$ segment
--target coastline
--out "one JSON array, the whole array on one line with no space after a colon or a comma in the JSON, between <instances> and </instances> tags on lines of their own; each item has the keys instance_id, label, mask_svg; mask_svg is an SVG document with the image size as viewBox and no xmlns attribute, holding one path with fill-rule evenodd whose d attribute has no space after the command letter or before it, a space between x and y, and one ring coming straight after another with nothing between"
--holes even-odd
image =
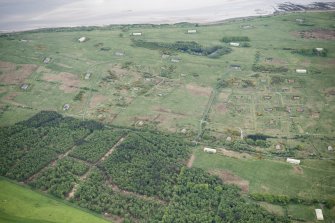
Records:
<instances>
[{"instance_id":1,"label":"coastline","mask_svg":"<svg viewBox=\"0 0 335 223\"><path fill-rule=\"evenodd\" d=\"M69 25L57 26L33 27L25 29L9 30L0 30L0 35L6 34L28 32L38 32L43 30L62 29L88 28L100 28L116 26L136 25L140 26L151 25L174 25L184 23L204 25L215 25L227 23L234 21L249 20L249 19L267 17L285 14L295 13L318 12L335 12L335 1L330 8L327 4L325 8L317 8L309 7L312 5L306 5L303 9L295 7L293 6L297 6L291 3L284 3L286 4L290 4L294 9L281 10L275 9L270 13L265 13L265 11L254 14L256 15L230 17L222 19L223 18L218 17L209 21L208 19L190 18L183 20L179 20L175 17L165 18L159 21L146 22L132 23L116 23L104 24L82 25ZM285 4L283 4L277 6L279 7Z\"/></svg>"}]
</instances>

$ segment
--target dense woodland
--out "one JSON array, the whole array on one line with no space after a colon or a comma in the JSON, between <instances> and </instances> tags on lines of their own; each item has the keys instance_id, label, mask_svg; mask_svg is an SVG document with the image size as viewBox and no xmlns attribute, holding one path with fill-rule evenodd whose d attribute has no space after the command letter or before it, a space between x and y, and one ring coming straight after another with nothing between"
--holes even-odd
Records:
<instances>
[{"instance_id":1,"label":"dense woodland","mask_svg":"<svg viewBox=\"0 0 335 223\"><path fill-rule=\"evenodd\" d=\"M133 45L137 47L141 47L149 49L156 50L166 51L168 50L173 51L177 51L190 54L193 55L208 56L210 58L217 58L225 54L231 53L232 49L230 48L225 46L217 45L209 47L205 47L196 42L192 41L178 41L174 43L151 42L150 42L142 40L134 40L133 38Z\"/></svg>"},{"instance_id":2,"label":"dense woodland","mask_svg":"<svg viewBox=\"0 0 335 223\"><path fill-rule=\"evenodd\" d=\"M54 112L40 112L28 120L9 127L0 128L0 175L27 183L38 190L45 191L57 197L68 199L78 205L111 218L117 216L125 222L206 222L210 223L219 222L287 222L287 219L277 217L267 212L257 205L241 196L238 187L224 184L219 178L212 176L200 169L186 168L186 162L190 155L191 145L181 138L175 135L136 129L129 129L107 128L94 121L82 121L72 118L64 117ZM124 141L117 146L114 145L123 137ZM113 151L109 156L105 155L112 147ZM70 190L75 194L69 198Z\"/></svg>"}]
</instances>

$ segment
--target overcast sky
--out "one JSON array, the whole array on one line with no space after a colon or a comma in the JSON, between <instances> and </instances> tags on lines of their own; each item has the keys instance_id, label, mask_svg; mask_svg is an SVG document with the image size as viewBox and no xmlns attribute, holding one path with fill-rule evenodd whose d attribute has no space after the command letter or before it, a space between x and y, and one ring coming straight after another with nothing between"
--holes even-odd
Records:
<instances>
[{"instance_id":1,"label":"overcast sky","mask_svg":"<svg viewBox=\"0 0 335 223\"><path fill-rule=\"evenodd\" d=\"M273 12L275 6L279 3L286 2L290 0L0 0L0 30L20 30L44 27L67 26L90 25L122 24L133 23L170 23L186 21L191 22L210 22L229 18L256 15L269 14ZM290 2L306 4L321 0L291 0Z\"/></svg>"}]
</instances>

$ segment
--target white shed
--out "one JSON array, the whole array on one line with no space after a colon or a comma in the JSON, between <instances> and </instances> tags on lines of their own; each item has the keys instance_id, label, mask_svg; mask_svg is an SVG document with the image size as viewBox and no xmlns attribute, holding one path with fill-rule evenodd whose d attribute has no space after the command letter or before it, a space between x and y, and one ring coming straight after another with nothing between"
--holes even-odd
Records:
<instances>
[{"instance_id":1,"label":"white shed","mask_svg":"<svg viewBox=\"0 0 335 223\"><path fill-rule=\"evenodd\" d=\"M323 48L314 48L319 52L323 51Z\"/></svg>"},{"instance_id":2,"label":"white shed","mask_svg":"<svg viewBox=\"0 0 335 223\"><path fill-rule=\"evenodd\" d=\"M77 40L81 43L84 42L86 39L86 37L81 37Z\"/></svg>"},{"instance_id":3,"label":"white shed","mask_svg":"<svg viewBox=\"0 0 335 223\"><path fill-rule=\"evenodd\" d=\"M88 74L87 72L84 79L86 80L90 79L91 73L88 72Z\"/></svg>"},{"instance_id":4,"label":"white shed","mask_svg":"<svg viewBox=\"0 0 335 223\"><path fill-rule=\"evenodd\" d=\"M306 74L307 72L307 70L305 69L296 69L296 73Z\"/></svg>"},{"instance_id":5,"label":"white shed","mask_svg":"<svg viewBox=\"0 0 335 223\"><path fill-rule=\"evenodd\" d=\"M204 152L211 153L216 153L216 149L209 148L205 147L204 150Z\"/></svg>"},{"instance_id":6,"label":"white shed","mask_svg":"<svg viewBox=\"0 0 335 223\"><path fill-rule=\"evenodd\" d=\"M300 164L300 160L289 158L288 157L286 161L289 163L294 164L298 164L296 165Z\"/></svg>"},{"instance_id":7,"label":"white shed","mask_svg":"<svg viewBox=\"0 0 335 223\"><path fill-rule=\"evenodd\" d=\"M323 213L322 214L322 209L315 209L315 213L316 213L317 220L324 220Z\"/></svg>"},{"instance_id":8,"label":"white shed","mask_svg":"<svg viewBox=\"0 0 335 223\"><path fill-rule=\"evenodd\" d=\"M238 47L239 45L240 47L240 43L236 42L230 42L229 44L232 46Z\"/></svg>"},{"instance_id":9,"label":"white shed","mask_svg":"<svg viewBox=\"0 0 335 223\"><path fill-rule=\"evenodd\" d=\"M140 32L134 32L133 31L132 36L141 36L143 34Z\"/></svg>"},{"instance_id":10,"label":"white shed","mask_svg":"<svg viewBox=\"0 0 335 223\"><path fill-rule=\"evenodd\" d=\"M189 34L193 34L197 33L197 30L193 29L194 30L188 30L187 33Z\"/></svg>"}]
</instances>

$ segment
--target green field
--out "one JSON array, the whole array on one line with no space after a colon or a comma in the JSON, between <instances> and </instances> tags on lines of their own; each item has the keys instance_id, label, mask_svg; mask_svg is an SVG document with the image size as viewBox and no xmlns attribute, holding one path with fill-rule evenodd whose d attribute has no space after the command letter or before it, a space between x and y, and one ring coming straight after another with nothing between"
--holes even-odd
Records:
<instances>
[{"instance_id":1,"label":"green field","mask_svg":"<svg viewBox=\"0 0 335 223\"><path fill-rule=\"evenodd\" d=\"M333 135L334 131L332 113L334 109L334 80L332 76L335 45L332 36L334 13L304 13L246 19L227 22L223 24L207 25L184 24L155 26L146 25L113 26L106 28L88 31L26 32L9 35L3 35L0 39L1 50L0 55L2 76L0 90L1 115L0 125L9 125L32 115L34 111L53 110L78 118L99 120L105 123L127 126L136 126L137 121L143 121L147 125L174 132L178 132L185 128L193 137L198 133L199 123L211 94L220 78L229 84L220 90L209 110L206 128L207 133L219 140L227 136L227 132L241 127L246 134L261 133L276 137L284 144L292 144L283 137L293 138L297 135L306 135L319 137L328 137L325 145L334 144ZM220 41L223 37L244 36L250 38L249 47L230 47L232 52L215 59L161 48L149 49L142 47L136 47L133 41L157 42L166 44L180 41L195 42L205 47L219 46L229 47L228 43ZM311 51L318 47L324 48L328 52L326 56L306 55L292 52L303 50ZM185 34L186 29L197 28L197 34ZM306 151L316 153L310 144L305 142ZM76 40L83 35L89 39L81 44ZM140 31L144 34L138 37L132 37L131 32ZM306 69L308 74L297 74L295 69ZM22 83L30 84L26 91L19 89ZM62 108L65 103L70 104L70 109L64 112ZM304 20L309 27L296 22L297 18ZM319 152L325 156L329 156L324 146ZM50 57L51 61L47 64L42 63L45 57ZM20 79L14 76L25 72L25 76ZM84 78L87 72L92 74L88 80ZM270 67L276 70L261 70ZM179 62L172 62L174 58L178 58ZM297 101L291 98L298 95ZM268 101L265 96L271 97Z\"/></svg>"},{"instance_id":2,"label":"green field","mask_svg":"<svg viewBox=\"0 0 335 223\"><path fill-rule=\"evenodd\" d=\"M270 160L264 159L260 160L256 158L242 159L233 158L221 155L214 155L205 153L200 150L195 151L196 158L194 164L195 167L199 167L208 170L225 170L230 171L234 174L248 181L249 181L249 189L250 193L268 193L281 195L296 196L308 199L329 198L335 198L335 187L334 189L335 178L333 173L334 161L304 160L299 167L287 163L283 160Z\"/></svg>"},{"instance_id":3,"label":"green field","mask_svg":"<svg viewBox=\"0 0 335 223\"><path fill-rule=\"evenodd\" d=\"M0 208L0 222L9 223L67 223L86 222L99 223L110 222L81 210L77 208L72 207L54 199L31 190L31 189L18 185L1 178L0 181L0 201L1 203Z\"/></svg>"},{"instance_id":4,"label":"green field","mask_svg":"<svg viewBox=\"0 0 335 223\"><path fill-rule=\"evenodd\" d=\"M209 154L198 149L194 152L195 158L193 166L205 169L221 177L224 182L232 183L241 186L246 180L248 183L248 193L268 194L279 195L285 195L289 197L296 197L309 200L318 199L335 199L335 190L334 186L335 182L334 171L334 161L304 160L299 167L287 163L283 160L271 160L257 159L256 157L244 158L228 157L223 155ZM300 205L293 205L288 205L288 214L297 218L312 221L315 219L314 209L319 207L318 203L312 206ZM271 212L279 215L283 215L284 211L283 207L270 204L264 202L260 204ZM322 210L326 212L325 219L329 221L335 217L333 211L325 208ZM235 177L226 178L227 173Z\"/></svg>"}]
</instances>

